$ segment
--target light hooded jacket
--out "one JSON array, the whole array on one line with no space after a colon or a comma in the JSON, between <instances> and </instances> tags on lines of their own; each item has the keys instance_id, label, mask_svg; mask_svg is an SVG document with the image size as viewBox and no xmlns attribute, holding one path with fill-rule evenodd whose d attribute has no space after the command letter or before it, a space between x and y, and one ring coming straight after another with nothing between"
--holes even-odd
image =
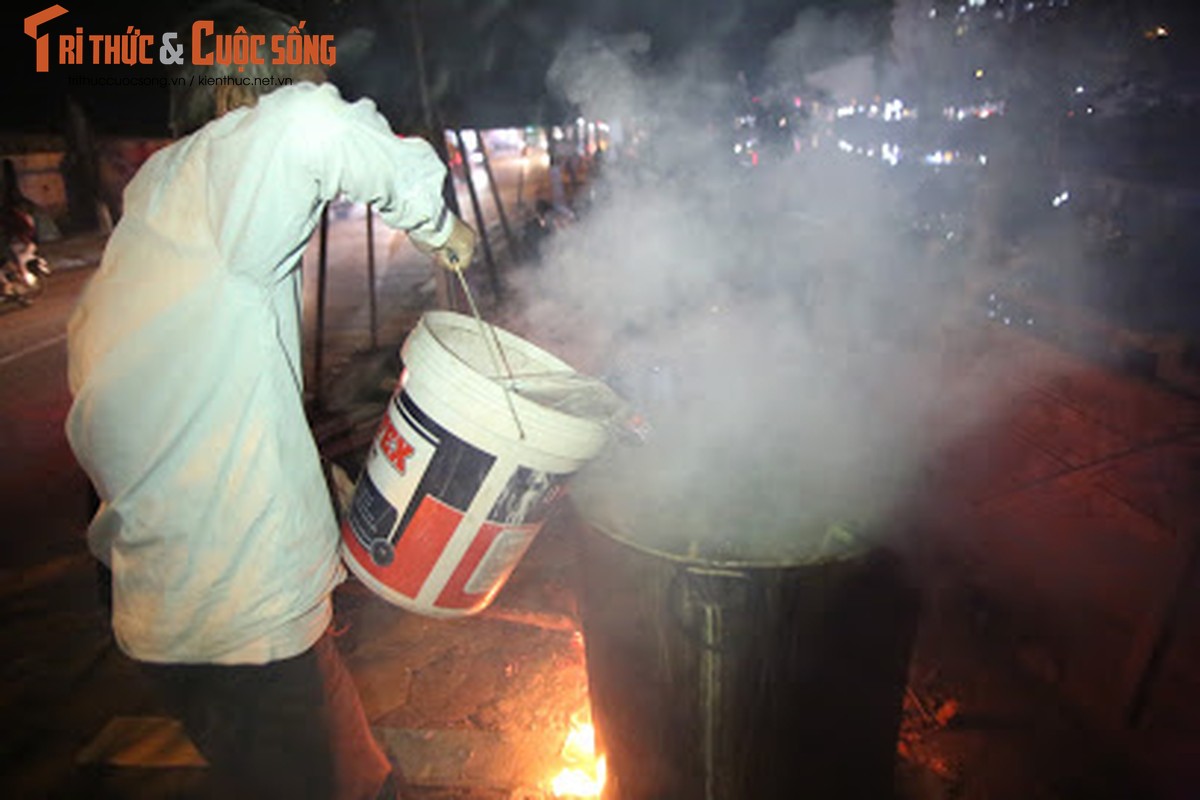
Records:
<instances>
[{"instance_id":1,"label":"light hooded jacket","mask_svg":"<svg viewBox=\"0 0 1200 800\"><path fill-rule=\"evenodd\" d=\"M96 486L103 503L88 532L90 550L113 569L113 626L119 646L135 659L161 663L263 663L299 654L316 640L331 620L330 591L346 576L338 555L337 524L302 403L300 257L326 203L342 191L354 201L374 203L384 221L430 247L444 243L452 227L441 198L445 168L426 141L396 137L370 100L347 104L331 85L299 84L264 95L255 107L233 110L149 158L125 190L123 217L109 239L102 261L68 323L69 381L74 400L65 426L74 453Z\"/></svg>"}]
</instances>

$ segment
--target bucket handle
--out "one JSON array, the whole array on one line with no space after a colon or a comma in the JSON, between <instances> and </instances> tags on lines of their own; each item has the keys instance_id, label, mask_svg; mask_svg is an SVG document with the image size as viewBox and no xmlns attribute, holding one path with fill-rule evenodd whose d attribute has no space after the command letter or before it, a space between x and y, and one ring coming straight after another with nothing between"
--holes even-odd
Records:
<instances>
[{"instance_id":1,"label":"bucket handle","mask_svg":"<svg viewBox=\"0 0 1200 800\"><path fill-rule=\"evenodd\" d=\"M497 374L504 374L508 381L502 385L505 399L521 440L525 439L525 433L511 396L512 386L515 379L494 327L483 320L462 269L454 269L472 313L478 325ZM452 260L457 264L457 257L452 255Z\"/></svg>"}]
</instances>

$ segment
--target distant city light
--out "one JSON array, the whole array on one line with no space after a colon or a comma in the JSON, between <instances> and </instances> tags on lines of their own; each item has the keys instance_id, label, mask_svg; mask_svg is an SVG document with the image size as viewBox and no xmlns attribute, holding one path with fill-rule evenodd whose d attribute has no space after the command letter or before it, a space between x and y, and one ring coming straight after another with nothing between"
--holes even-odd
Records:
<instances>
[{"instance_id":1,"label":"distant city light","mask_svg":"<svg viewBox=\"0 0 1200 800\"><path fill-rule=\"evenodd\" d=\"M894 167L898 165L900 161L900 148L896 145L888 143L883 143L881 150L881 157L883 161Z\"/></svg>"},{"instance_id":2,"label":"distant city light","mask_svg":"<svg viewBox=\"0 0 1200 800\"><path fill-rule=\"evenodd\" d=\"M976 69L974 75L976 79L982 79L985 73L985 71L981 68Z\"/></svg>"},{"instance_id":3,"label":"distant city light","mask_svg":"<svg viewBox=\"0 0 1200 800\"><path fill-rule=\"evenodd\" d=\"M1081 85L1079 85L1075 87L1075 94L1080 95L1078 94L1083 94L1085 91L1085 87Z\"/></svg>"},{"instance_id":4,"label":"distant city light","mask_svg":"<svg viewBox=\"0 0 1200 800\"><path fill-rule=\"evenodd\" d=\"M981 119L987 119L991 117L1004 115L1006 107L1004 101L990 101L979 105L961 108L949 107L943 109L943 116L949 121L963 121L970 117Z\"/></svg>"}]
</instances>

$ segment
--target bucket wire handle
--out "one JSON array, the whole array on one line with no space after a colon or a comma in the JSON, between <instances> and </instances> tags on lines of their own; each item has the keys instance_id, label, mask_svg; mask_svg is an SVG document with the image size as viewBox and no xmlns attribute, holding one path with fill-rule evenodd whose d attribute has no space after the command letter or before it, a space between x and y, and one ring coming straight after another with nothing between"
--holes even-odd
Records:
<instances>
[{"instance_id":1,"label":"bucket wire handle","mask_svg":"<svg viewBox=\"0 0 1200 800\"><path fill-rule=\"evenodd\" d=\"M508 380L503 387L505 399L521 440L525 440L525 433L511 396L513 383L515 379L508 361L504 354L499 338L494 327L484 321L480 313L472 293L461 269L454 270L472 313L478 325L493 363L493 367L498 374L506 375ZM457 258L452 255L451 260L456 264Z\"/></svg>"}]
</instances>

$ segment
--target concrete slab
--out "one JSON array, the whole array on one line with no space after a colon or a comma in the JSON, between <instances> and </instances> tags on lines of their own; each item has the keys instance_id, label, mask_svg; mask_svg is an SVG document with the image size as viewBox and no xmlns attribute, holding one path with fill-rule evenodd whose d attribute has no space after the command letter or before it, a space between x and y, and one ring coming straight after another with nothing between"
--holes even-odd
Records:
<instances>
[{"instance_id":1,"label":"concrete slab","mask_svg":"<svg viewBox=\"0 0 1200 800\"><path fill-rule=\"evenodd\" d=\"M1120 729L1154 660L1198 535L1194 521L1200 514L1200 402L1135 378L1107 370L1033 339L1001 329L988 355L998 372L1020 376L1001 412L960 442L935 469L931 522L941 543L958 559L961 579L973 583L1006 608L1016 661L1023 661L1093 719Z\"/></svg>"},{"instance_id":2,"label":"concrete slab","mask_svg":"<svg viewBox=\"0 0 1200 800\"><path fill-rule=\"evenodd\" d=\"M455 619L436 619L415 614L388 603L357 582L346 583L335 595L339 646L361 692L365 708L382 741L392 751L410 783L421 787L504 792L504 796L544 797L555 774L567 765L560 753L573 722L588 717L587 683L583 647L561 573L574 567L571 542L548 529L534 543L491 608L480 615Z\"/></svg>"},{"instance_id":3,"label":"concrete slab","mask_svg":"<svg viewBox=\"0 0 1200 800\"><path fill-rule=\"evenodd\" d=\"M119 716L110 720L99 733L77 756L77 764L108 764L116 766L151 768L206 767L207 763L185 732L181 723L174 719L163 717L133 717Z\"/></svg>"},{"instance_id":4,"label":"concrete slab","mask_svg":"<svg viewBox=\"0 0 1200 800\"><path fill-rule=\"evenodd\" d=\"M381 727L374 730L381 743L395 756L409 785L420 786L503 790L509 793L520 792L530 797L548 797L550 782L560 767L558 759L561 746L535 734L509 734L472 730L415 730Z\"/></svg>"}]
</instances>

